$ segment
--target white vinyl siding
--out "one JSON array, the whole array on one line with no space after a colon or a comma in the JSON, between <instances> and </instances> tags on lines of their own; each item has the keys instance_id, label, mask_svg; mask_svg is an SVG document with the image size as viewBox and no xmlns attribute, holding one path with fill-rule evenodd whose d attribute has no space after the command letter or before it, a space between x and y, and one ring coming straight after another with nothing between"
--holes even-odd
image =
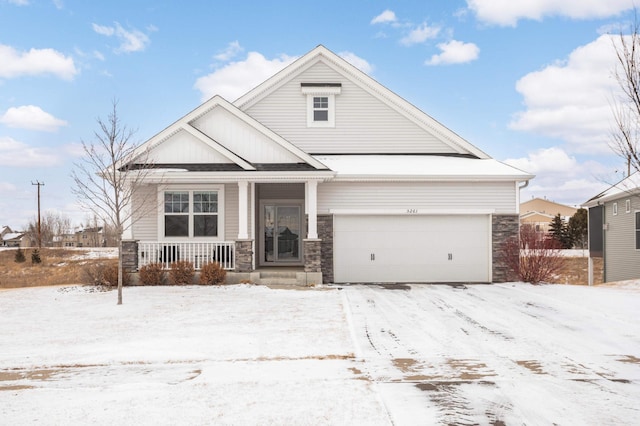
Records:
<instances>
[{"instance_id":1,"label":"white vinyl siding","mask_svg":"<svg viewBox=\"0 0 640 426\"><path fill-rule=\"evenodd\" d=\"M153 162L161 164L165 163L231 163L231 160L220 154L203 142L185 131L179 131L160 145L150 151L149 155Z\"/></svg>"},{"instance_id":2,"label":"white vinyl siding","mask_svg":"<svg viewBox=\"0 0 640 426\"><path fill-rule=\"evenodd\" d=\"M301 74L289 81L248 109L247 113L289 141L308 153L388 153L392 152L413 153L455 153L453 149L431 133L423 129L354 83L342 76L322 62L318 62ZM341 93L335 96L335 125L330 128L309 128L307 124L308 96L301 93L301 83L342 83Z\"/></svg>"},{"instance_id":3,"label":"white vinyl siding","mask_svg":"<svg viewBox=\"0 0 640 426\"><path fill-rule=\"evenodd\" d=\"M158 215L162 213L163 206L157 203L157 185L149 185L140 188L137 193L132 204L135 217L140 217L132 224L132 234L134 239L144 241L153 241L157 239L157 229Z\"/></svg>"},{"instance_id":4,"label":"white vinyl siding","mask_svg":"<svg viewBox=\"0 0 640 426\"><path fill-rule=\"evenodd\" d=\"M133 238L142 241L154 241L158 240L158 216L163 214L163 205L153 203L157 201L157 185L151 185L142 189L139 197L134 202L134 209L139 208L140 204L139 200L143 199L149 207L139 211L141 215L140 219L133 224ZM237 238L239 226L238 223L238 185L234 183L224 185L224 232L225 240L232 241ZM250 214L248 211L248 218Z\"/></svg>"},{"instance_id":5,"label":"white vinyl siding","mask_svg":"<svg viewBox=\"0 0 640 426\"><path fill-rule=\"evenodd\" d=\"M613 207L614 203L605 203L605 222L608 226L605 232L605 280L608 282L640 278L640 250L636 250L635 231L635 214L621 214L613 215ZM632 212L640 211L640 197L633 197L631 200L631 208ZM619 200L615 202L619 204L624 201Z\"/></svg>"},{"instance_id":6,"label":"white vinyl siding","mask_svg":"<svg viewBox=\"0 0 640 426\"><path fill-rule=\"evenodd\" d=\"M318 189L318 213L328 213L332 210L339 209L361 209L366 210L395 209L456 210L491 210L498 214L517 214L516 207L516 191L513 182L367 182L330 182L319 184Z\"/></svg>"},{"instance_id":7,"label":"white vinyl siding","mask_svg":"<svg viewBox=\"0 0 640 426\"><path fill-rule=\"evenodd\" d=\"M252 163L293 163L302 162L299 158L245 122L241 120L221 107L217 107L195 120L193 126L226 148L245 160Z\"/></svg>"}]
</instances>

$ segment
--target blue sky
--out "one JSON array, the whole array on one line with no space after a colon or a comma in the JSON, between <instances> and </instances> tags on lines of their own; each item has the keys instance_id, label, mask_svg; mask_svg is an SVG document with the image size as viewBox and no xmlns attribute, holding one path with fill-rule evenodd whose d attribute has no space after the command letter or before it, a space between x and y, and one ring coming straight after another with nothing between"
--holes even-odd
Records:
<instances>
[{"instance_id":1,"label":"blue sky","mask_svg":"<svg viewBox=\"0 0 640 426\"><path fill-rule=\"evenodd\" d=\"M77 224L88 216L76 206L70 174L81 153L80 140L92 141L97 118L106 118L116 98L121 122L137 131L133 139L141 143L217 93L231 101L319 43L351 61L372 77L495 158L538 175L522 193L523 200L538 196L575 206L621 178L626 165L610 151L611 107L617 88L612 74L615 66L611 37L634 21L632 1L537 0L518 2L511 0L362 1L328 0L321 3L280 1L260 2L233 1L197 2L146 0L95 2L76 0L0 0L0 224L20 229L36 216L36 179L44 183L41 208L67 214Z\"/></svg>"}]
</instances>

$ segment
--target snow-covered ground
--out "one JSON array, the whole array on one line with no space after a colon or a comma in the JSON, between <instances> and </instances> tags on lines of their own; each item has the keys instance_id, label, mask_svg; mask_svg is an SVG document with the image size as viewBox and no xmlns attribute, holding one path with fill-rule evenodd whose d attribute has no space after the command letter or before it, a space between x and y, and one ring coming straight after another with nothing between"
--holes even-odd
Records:
<instances>
[{"instance_id":1,"label":"snow-covered ground","mask_svg":"<svg viewBox=\"0 0 640 426\"><path fill-rule=\"evenodd\" d=\"M327 287L304 291L272 289L247 285L215 287L125 287L123 306L116 305L116 294L78 286L15 289L0 292L0 424L313 424L372 425L435 424L638 424L640 417L640 281L622 286L580 286L508 284L468 286L425 285L401 286L391 289L375 286Z\"/></svg>"}]
</instances>

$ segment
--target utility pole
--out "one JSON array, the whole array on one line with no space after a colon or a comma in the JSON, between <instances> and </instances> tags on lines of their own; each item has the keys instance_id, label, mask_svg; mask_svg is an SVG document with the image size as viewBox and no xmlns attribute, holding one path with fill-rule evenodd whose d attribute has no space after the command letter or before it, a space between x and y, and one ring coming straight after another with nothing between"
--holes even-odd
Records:
<instances>
[{"instance_id":1,"label":"utility pole","mask_svg":"<svg viewBox=\"0 0 640 426\"><path fill-rule=\"evenodd\" d=\"M40 183L37 179L36 182L32 182L32 185L37 185L37 193L38 215L38 248L40 249L42 248L41 227L41 221L40 194L40 186L44 186L44 182Z\"/></svg>"}]
</instances>

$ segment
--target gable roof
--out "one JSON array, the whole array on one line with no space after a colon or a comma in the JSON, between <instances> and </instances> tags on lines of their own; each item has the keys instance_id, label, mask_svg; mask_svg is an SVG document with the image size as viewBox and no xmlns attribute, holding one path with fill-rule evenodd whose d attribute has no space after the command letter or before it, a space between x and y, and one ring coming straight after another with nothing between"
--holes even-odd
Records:
<instances>
[{"instance_id":1,"label":"gable roof","mask_svg":"<svg viewBox=\"0 0 640 426\"><path fill-rule=\"evenodd\" d=\"M572 215L578 210L577 208L542 198L537 197L520 203L520 211L531 212L536 212L544 214L546 213L551 214L554 216L559 213L563 216Z\"/></svg>"},{"instance_id":2,"label":"gable roof","mask_svg":"<svg viewBox=\"0 0 640 426\"><path fill-rule=\"evenodd\" d=\"M585 207L593 207L601 203L610 201L629 196L640 194L640 172L635 172L587 201L582 205Z\"/></svg>"},{"instance_id":3,"label":"gable roof","mask_svg":"<svg viewBox=\"0 0 640 426\"><path fill-rule=\"evenodd\" d=\"M327 65L376 98L382 101L420 127L437 136L447 145L459 154L470 154L478 158L486 159L491 157L424 112L413 105L322 45L320 45L239 98L233 104L242 110L246 110L310 67L320 61Z\"/></svg>"},{"instance_id":4,"label":"gable roof","mask_svg":"<svg viewBox=\"0 0 640 426\"><path fill-rule=\"evenodd\" d=\"M163 143L180 132L185 132L201 142L243 170L248 171L255 171L260 168L246 159L239 156L224 145L224 141L217 141L195 126L197 120L217 108L222 109L236 118L245 125L250 127L266 137L269 142L279 149L283 149L298 159L297 163L306 163L315 169L326 170L326 166L316 159L277 134L220 96L216 95L151 138L137 148L132 156L133 160L128 166L136 163L136 159L141 159L144 155L159 147ZM126 165L119 165L120 169Z\"/></svg>"}]
</instances>

